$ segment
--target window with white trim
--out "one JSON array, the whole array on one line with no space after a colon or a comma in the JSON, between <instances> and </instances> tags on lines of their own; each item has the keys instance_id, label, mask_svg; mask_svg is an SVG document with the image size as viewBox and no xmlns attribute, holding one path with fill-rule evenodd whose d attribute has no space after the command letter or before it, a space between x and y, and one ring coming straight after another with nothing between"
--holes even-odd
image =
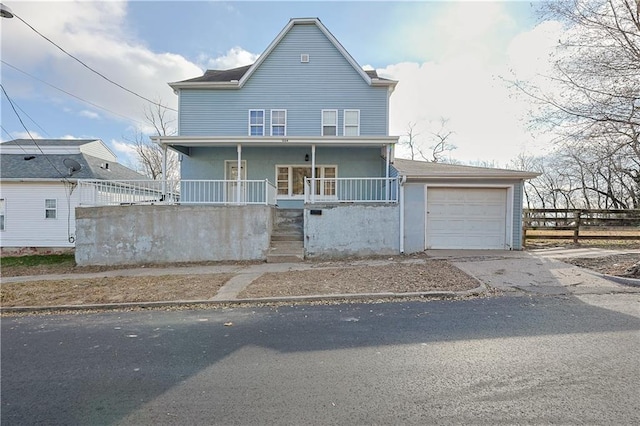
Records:
<instances>
[{"instance_id":1,"label":"window with white trim","mask_svg":"<svg viewBox=\"0 0 640 426\"><path fill-rule=\"evenodd\" d=\"M0 199L0 231L4 231L5 229L5 199Z\"/></svg>"},{"instance_id":2,"label":"window with white trim","mask_svg":"<svg viewBox=\"0 0 640 426\"><path fill-rule=\"evenodd\" d=\"M55 199L45 199L45 218L48 219L56 219L57 217L57 200Z\"/></svg>"},{"instance_id":3,"label":"window with white trim","mask_svg":"<svg viewBox=\"0 0 640 426\"><path fill-rule=\"evenodd\" d=\"M359 136L360 110L344 110L344 123L343 136Z\"/></svg>"},{"instance_id":4,"label":"window with white trim","mask_svg":"<svg viewBox=\"0 0 640 426\"><path fill-rule=\"evenodd\" d=\"M264 136L264 132L265 120L264 116L265 110L249 110L249 136Z\"/></svg>"},{"instance_id":5,"label":"window with white trim","mask_svg":"<svg viewBox=\"0 0 640 426\"><path fill-rule=\"evenodd\" d=\"M337 122L338 110L322 110L322 136L337 136Z\"/></svg>"},{"instance_id":6,"label":"window with white trim","mask_svg":"<svg viewBox=\"0 0 640 426\"><path fill-rule=\"evenodd\" d=\"M271 110L271 136L286 136L286 132L287 112L286 110Z\"/></svg>"},{"instance_id":7,"label":"window with white trim","mask_svg":"<svg viewBox=\"0 0 640 426\"><path fill-rule=\"evenodd\" d=\"M312 170L310 166L282 165L276 166L276 174L277 190L278 196L291 197L300 197L304 195L304 178L311 178ZM316 178L322 178L316 185L315 191L317 195L335 196L336 181L337 175L337 166L317 166L315 172Z\"/></svg>"}]
</instances>

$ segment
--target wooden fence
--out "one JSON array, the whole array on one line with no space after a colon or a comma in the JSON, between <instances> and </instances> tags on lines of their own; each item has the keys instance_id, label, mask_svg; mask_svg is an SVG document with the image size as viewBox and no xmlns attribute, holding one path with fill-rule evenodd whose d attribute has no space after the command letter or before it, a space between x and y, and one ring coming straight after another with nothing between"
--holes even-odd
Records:
<instances>
[{"instance_id":1,"label":"wooden fence","mask_svg":"<svg viewBox=\"0 0 640 426\"><path fill-rule=\"evenodd\" d=\"M523 241L530 239L571 239L574 243L578 243L580 239L640 240L640 210L604 210L582 209L523 209Z\"/></svg>"}]
</instances>

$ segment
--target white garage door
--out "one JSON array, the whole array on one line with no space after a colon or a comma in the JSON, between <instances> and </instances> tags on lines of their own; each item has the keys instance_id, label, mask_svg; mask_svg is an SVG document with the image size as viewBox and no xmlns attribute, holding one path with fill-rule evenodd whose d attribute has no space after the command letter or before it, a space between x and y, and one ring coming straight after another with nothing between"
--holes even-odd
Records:
<instances>
[{"instance_id":1,"label":"white garage door","mask_svg":"<svg viewBox=\"0 0 640 426\"><path fill-rule=\"evenodd\" d=\"M507 190L503 188L428 188L426 192L427 202L426 229L426 247L432 249L506 249L506 216Z\"/></svg>"}]
</instances>

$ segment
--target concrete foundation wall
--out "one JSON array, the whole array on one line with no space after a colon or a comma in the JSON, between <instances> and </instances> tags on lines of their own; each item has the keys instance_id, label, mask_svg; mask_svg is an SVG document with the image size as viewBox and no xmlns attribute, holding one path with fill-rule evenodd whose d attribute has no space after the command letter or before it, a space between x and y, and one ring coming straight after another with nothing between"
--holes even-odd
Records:
<instances>
[{"instance_id":1,"label":"concrete foundation wall","mask_svg":"<svg viewBox=\"0 0 640 426\"><path fill-rule=\"evenodd\" d=\"M304 211L305 249L307 257L331 257L399 254L399 208L397 204L374 205L364 204L345 204L341 205L307 204Z\"/></svg>"},{"instance_id":2,"label":"concrete foundation wall","mask_svg":"<svg viewBox=\"0 0 640 426\"><path fill-rule=\"evenodd\" d=\"M101 265L234 260L250 260L265 259L269 248L274 214L273 207L261 205L249 206L169 206L145 205L140 206L83 207L76 209L76 246L75 257L78 265Z\"/></svg>"}]
</instances>

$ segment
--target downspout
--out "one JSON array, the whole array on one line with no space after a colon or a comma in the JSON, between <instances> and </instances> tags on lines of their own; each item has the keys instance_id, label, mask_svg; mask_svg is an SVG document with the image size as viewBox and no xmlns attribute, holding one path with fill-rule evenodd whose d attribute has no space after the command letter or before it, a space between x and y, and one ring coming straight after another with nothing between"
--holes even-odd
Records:
<instances>
[{"instance_id":1,"label":"downspout","mask_svg":"<svg viewBox=\"0 0 640 426\"><path fill-rule=\"evenodd\" d=\"M313 205L315 202L316 175L316 166L315 168L316 160L316 145L312 144L311 148L312 156L312 162L311 166L312 170L311 175L312 179L311 188L311 201Z\"/></svg>"},{"instance_id":2,"label":"downspout","mask_svg":"<svg viewBox=\"0 0 640 426\"><path fill-rule=\"evenodd\" d=\"M237 174L236 197L236 203L239 204L241 203L241 190L242 162L241 155L242 151L242 147L240 143L237 146Z\"/></svg>"},{"instance_id":3,"label":"downspout","mask_svg":"<svg viewBox=\"0 0 640 426\"><path fill-rule=\"evenodd\" d=\"M399 231L400 238L399 245L400 253L404 255L404 224L405 220L404 203L404 185L406 182L406 175L402 175L399 181L399 202L400 216L399 223L400 233Z\"/></svg>"}]
</instances>

